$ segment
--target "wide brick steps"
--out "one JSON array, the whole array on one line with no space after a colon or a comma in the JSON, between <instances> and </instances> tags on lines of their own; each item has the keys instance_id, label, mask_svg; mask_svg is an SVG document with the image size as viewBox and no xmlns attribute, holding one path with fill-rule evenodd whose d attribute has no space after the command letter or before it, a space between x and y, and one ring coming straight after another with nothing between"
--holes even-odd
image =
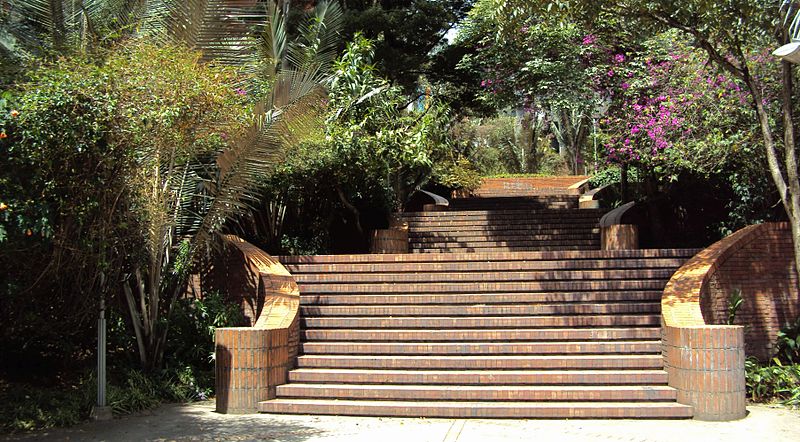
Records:
<instances>
[{"instance_id":1,"label":"wide brick steps","mask_svg":"<svg viewBox=\"0 0 800 442\"><path fill-rule=\"evenodd\" d=\"M381 327L410 329L415 328L496 328L575 327L660 325L660 314L642 314L640 315L592 315L570 316L550 316L482 317L473 316L467 317L326 317L303 318L304 327L335 328L377 328Z\"/></svg>"},{"instance_id":2,"label":"wide brick steps","mask_svg":"<svg viewBox=\"0 0 800 442\"><path fill-rule=\"evenodd\" d=\"M578 207L578 201L579 195L574 191L566 191L560 194L526 195L523 193L506 196L502 196L498 193L488 193L484 194L479 197L469 198L455 198L450 200L450 209L455 210L488 210L507 209L511 207L519 209L573 209Z\"/></svg>"},{"instance_id":3,"label":"wide brick steps","mask_svg":"<svg viewBox=\"0 0 800 442\"><path fill-rule=\"evenodd\" d=\"M437 355L303 355L298 358L298 368L356 368L385 369L482 370L505 370L586 369L663 369L663 358L659 355L489 355Z\"/></svg>"},{"instance_id":4,"label":"wide brick steps","mask_svg":"<svg viewBox=\"0 0 800 442\"><path fill-rule=\"evenodd\" d=\"M386 385L359 384L348 385L301 383L278 386L278 394L298 398L307 398L311 399L325 396L339 400L381 400L389 397L404 401L539 401L547 402L576 401L676 401L676 391L668 387L656 387L635 385L623 386L577 386L561 385L555 386L525 385Z\"/></svg>"},{"instance_id":5,"label":"wide brick steps","mask_svg":"<svg viewBox=\"0 0 800 442\"><path fill-rule=\"evenodd\" d=\"M695 251L685 250L508 252L481 253L281 257L281 261L296 278L301 292L301 354L287 384L277 387L277 399L260 403L262 412L425 417L564 418L653 417L662 418L691 417L691 408L676 404L676 391L668 387L661 354L660 329L660 293L670 276Z\"/></svg>"},{"instance_id":6,"label":"wide brick steps","mask_svg":"<svg viewBox=\"0 0 800 442\"><path fill-rule=\"evenodd\" d=\"M402 219L409 224L409 247L412 252L419 253L530 251L579 250L598 250L600 245L598 224L603 212L598 210L576 210L573 205L559 209L541 209L534 204L527 207L514 199L506 198L490 199L484 198L460 199L458 204L451 204L450 210L442 212L405 213ZM473 201L472 205L465 205L467 201Z\"/></svg>"},{"instance_id":7,"label":"wide brick steps","mask_svg":"<svg viewBox=\"0 0 800 442\"><path fill-rule=\"evenodd\" d=\"M352 330L330 329L321 329L305 330L302 335L307 341L370 341L415 342L442 341L552 341L595 340L660 339L660 328L656 327L646 328L618 328L554 329L502 330L449 329L445 330L418 330L368 329Z\"/></svg>"},{"instance_id":8,"label":"wide brick steps","mask_svg":"<svg viewBox=\"0 0 800 442\"><path fill-rule=\"evenodd\" d=\"M501 385L505 386L516 385L633 385L666 383L667 377L665 370L541 370L468 370L464 371L448 370L414 370L316 369L301 368L290 371L289 382L312 383L338 383L410 385Z\"/></svg>"},{"instance_id":9,"label":"wide brick steps","mask_svg":"<svg viewBox=\"0 0 800 442\"><path fill-rule=\"evenodd\" d=\"M689 418L693 415L690 407L671 402L508 402L472 401L442 402L386 400L372 401L325 399L278 399L260 403L259 411L270 413L321 414L364 416L418 417L445 418L600 418Z\"/></svg>"}]
</instances>

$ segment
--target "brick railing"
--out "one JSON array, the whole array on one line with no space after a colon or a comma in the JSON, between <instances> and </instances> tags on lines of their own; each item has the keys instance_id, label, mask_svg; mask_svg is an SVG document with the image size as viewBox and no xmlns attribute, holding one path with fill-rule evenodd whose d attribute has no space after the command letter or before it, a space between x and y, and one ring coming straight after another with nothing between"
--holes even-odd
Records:
<instances>
[{"instance_id":1,"label":"brick railing","mask_svg":"<svg viewBox=\"0 0 800 442\"><path fill-rule=\"evenodd\" d=\"M260 313L253 327L220 328L216 330L216 410L222 413L251 413L256 411L258 402L274 398L276 386L286 383L288 370L294 367L299 348L299 290L294 278L278 261L256 247L235 236L226 236L224 240L226 247L224 286L244 291L243 297L255 305Z\"/></svg>"},{"instance_id":2,"label":"brick railing","mask_svg":"<svg viewBox=\"0 0 800 442\"><path fill-rule=\"evenodd\" d=\"M663 352L670 385L678 390L678 402L694 406L696 418L706 420L731 420L745 417L745 383L744 366L746 338L757 338L747 344L747 348L760 349L775 338L772 334L755 335L764 330L774 330L777 317L764 310L797 311L798 305L796 272L794 271L791 238L788 224L771 223L747 227L734 233L699 253L676 272L665 288L662 300L662 322ZM727 322L728 298L734 289L740 289L745 302L735 322L747 325L717 325ZM782 298L773 296L782 293L795 293Z\"/></svg>"}]
</instances>

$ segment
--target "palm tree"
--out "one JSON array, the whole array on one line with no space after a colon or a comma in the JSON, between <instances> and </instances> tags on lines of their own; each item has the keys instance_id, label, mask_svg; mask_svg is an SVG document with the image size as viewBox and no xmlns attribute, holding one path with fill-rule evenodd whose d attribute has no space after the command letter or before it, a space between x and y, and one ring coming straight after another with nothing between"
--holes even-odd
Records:
<instances>
[{"instance_id":1,"label":"palm tree","mask_svg":"<svg viewBox=\"0 0 800 442\"><path fill-rule=\"evenodd\" d=\"M135 171L127 179L131 218L141 226L140 253L132 253L122 287L135 333L142 367L150 370L161 365L173 303L185 287L190 268L210 249L227 220L244 212L258 196L256 190L259 179L280 161L283 150L316 129L328 67L335 57L342 12L335 3L321 2L299 27L299 36L291 41L287 35L286 14L273 2L222 0L7 0L0 29L0 50L7 65L57 54L102 54L101 50L120 40L140 38L199 51L205 61L242 67L242 89L263 90L254 106L252 123L241 134L210 154L196 155L177 146L149 144L137 147Z\"/></svg>"}]
</instances>

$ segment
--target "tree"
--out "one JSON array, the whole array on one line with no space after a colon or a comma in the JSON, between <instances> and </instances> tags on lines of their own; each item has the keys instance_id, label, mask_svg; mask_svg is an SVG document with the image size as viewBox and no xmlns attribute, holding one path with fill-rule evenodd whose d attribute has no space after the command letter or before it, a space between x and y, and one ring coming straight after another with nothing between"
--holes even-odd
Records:
<instances>
[{"instance_id":1,"label":"tree","mask_svg":"<svg viewBox=\"0 0 800 442\"><path fill-rule=\"evenodd\" d=\"M419 77L439 78L449 74L444 71L438 70L432 62L438 51L446 45L445 35L463 17L471 3L470 0L441 1L435 0L383 0L379 1L349 0L342 3L345 14L344 38L350 42L356 33L360 33L375 42L375 64L381 76L402 87L405 93L411 95L419 94Z\"/></svg>"},{"instance_id":2,"label":"tree","mask_svg":"<svg viewBox=\"0 0 800 442\"><path fill-rule=\"evenodd\" d=\"M463 58L459 70L483 72L481 99L499 108L524 108L528 113L547 117L547 124L557 143L560 152L575 174L582 168L583 152L589 132L592 116L605 97L599 93L596 80L599 70L606 74L608 62L591 43L596 37L582 30L579 25L557 23L535 15L501 26L507 19L487 12L494 2L481 0L470 13L459 38L477 47L477 51ZM504 32L497 33L499 26Z\"/></svg>"},{"instance_id":3,"label":"tree","mask_svg":"<svg viewBox=\"0 0 800 442\"><path fill-rule=\"evenodd\" d=\"M769 171L790 222L792 229L796 265L800 268L800 180L798 176L797 143L795 139L794 106L794 67L789 63L781 60L779 72L775 74L758 75L764 64L773 62L751 56L787 43L790 39L789 28L797 12L796 1L759 2L754 0L716 1L706 0L670 1L622 0L587 1L581 0L535 1L513 0L491 0L496 16L501 17L500 33L512 26L528 13L561 18L566 23L579 21L588 25L607 23L609 18L652 33L667 29L675 29L689 36L695 45L706 53L709 62L744 85L760 131ZM763 91L765 82L773 82L779 86L778 106L774 109L769 106Z\"/></svg>"},{"instance_id":4,"label":"tree","mask_svg":"<svg viewBox=\"0 0 800 442\"><path fill-rule=\"evenodd\" d=\"M325 12L300 29L301 39L287 39L285 19L274 3L269 3L260 35L253 35L252 9L221 0L130 2L67 2L78 6L81 13L61 14L59 1L30 0L11 3L10 15L30 10L40 15L20 18L8 33L28 26L43 31L29 39L36 42L56 42L69 28L64 24L80 16L81 23L66 41L102 42L92 15L84 13L97 5L125 12L137 26L114 28L124 43L109 49L101 44L53 47L61 55L77 54L107 72L103 80L113 99L107 113L110 121L98 135L102 142L131 153L131 167L117 177L124 183L124 192L109 208L122 207L135 234L126 238L127 247L105 252L123 254L126 267L122 286L138 344L142 366L150 370L161 365L173 303L185 286L189 269L207 253L227 220L247 210L248 204L256 198L259 179L281 159L283 150L317 128L327 66L335 57L335 21L325 19L338 15L336 6L321 2L318 10ZM243 76L204 64L205 60L214 60L214 65L244 65ZM52 52L44 45L44 63ZM107 26L122 23L111 19Z\"/></svg>"}]
</instances>

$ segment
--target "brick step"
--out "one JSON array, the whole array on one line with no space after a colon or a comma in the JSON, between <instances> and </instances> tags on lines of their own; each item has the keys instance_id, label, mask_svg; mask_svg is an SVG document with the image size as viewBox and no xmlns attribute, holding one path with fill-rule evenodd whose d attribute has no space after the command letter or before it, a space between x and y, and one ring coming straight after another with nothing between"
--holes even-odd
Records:
<instances>
[{"instance_id":1,"label":"brick step","mask_svg":"<svg viewBox=\"0 0 800 442\"><path fill-rule=\"evenodd\" d=\"M442 371L432 370L374 370L352 369L292 369L289 373L289 382L328 384L381 384L446 385L500 385L504 386L521 385L667 385L667 373L663 370L548 370L543 371L531 370L472 370L458 371L446 370Z\"/></svg>"},{"instance_id":2,"label":"brick step","mask_svg":"<svg viewBox=\"0 0 800 442\"><path fill-rule=\"evenodd\" d=\"M662 330L658 327L647 328L598 328L576 329L479 329L470 329L460 330L456 329L438 330L400 329L393 330L379 329L346 330L338 329L312 329L301 331L301 337L309 342L337 341L344 342L350 341L369 342L419 342L496 341L510 342L515 341L589 341L600 340L604 341L625 340L660 339Z\"/></svg>"},{"instance_id":3,"label":"brick step","mask_svg":"<svg viewBox=\"0 0 800 442\"><path fill-rule=\"evenodd\" d=\"M588 245L561 245L539 246L515 246L493 247L460 247L438 248L411 248L410 252L416 254L423 254L428 255L440 253L444 254L465 253L505 252L514 252L537 251L541 252L548 251L586 251L597 250L600 246L599 240L596 244Z\"/></svg>"},{"instance_id":4,"label":"brick step","mask_svg":"<svg viewBox=\"0 0 800 442\"><path fill-rule=\"evenodd\" d=\"M506 235L502 234L492 235L466 235L462 236L455 232L454 233L427 237L418 235L409 238L409 243L423 245L434 244L464 244L468 245L472 244L485 243L496 245L511 244L526 244L547 243L555 241L560 242L569 242L579 244L598 241L599 235L591 232L571 234L559 235L542 234L544 235Z\"/></svg>"},{"instance_id":5,"label":"brick step","mask_svg":"<svg viewBox=\"0 0 800 442\"><path fill-rule=\"evenodd\" d=\"M677 397L676 389L665 386L559 386L481 386L459 385L399 385L327 384L295 383L277 386L277 396L283 398L294 398L352 400L438 401L518 401L522 402L537 401L553 402L558 401L619 401L652 402L675 401Z\"/></svg>"},{"instance_id":6,"label":"brick step","mask_svg":"<svg viewBox=\"0 0 800 442\"><path fill-rule=\"evenodd\" d=\"M407 284L366 283L356 284L327 283L315 284L301 284L300 293L328 294L349 293L398 293L407 294L413 291L419 293L458 293L467 291L473 293L500 292L517 292L588 291L605 290L609 291L628 290L663 290L667 280L608 280L606 281L553 281L531 282L501 282L465 283L458 284L448 283L422 283L411 286Z\"/></svg>"},{"instance_id":7,"label":"brick step","mask_svg":"<svg viewBox=\"0 0 800 442\"><path fill-rule=\"evenodd\" d=\"M607 369L647 369L656 370L663 369L663 356L659 355L549 355L479 356L475 355L437 356L426 355L420 356L394 355L387 356L375 355L303 355L298 358L297 363L298 368L337 368L396 369L477 370L485 369L496 370L590 369L594 370Z\"/></svg>"},{"instance_id":8,"label":"brick step","mask_svg":"<svg viewBox=\"0 0 800 442\"><path fill-rule=\"evenodd\" d=\"M425 262L421 263L405 262L386 262L355 264L288 264L284 267L301 280L305 274L326 273L346 274L351 273L423 273L446 272L503 272L507 271L592 270L612 270L616 269L635 270L651 268L678 269L685 260L676 258L630 259L611 260L519 261L470 262Z\"/></svg>"},{"instance_id":9,"label":"brick step","mask_svg":"<svg viewBox=\"0 0 800 442\"><path fill-rule=\"evenodd\" d=\"M583 226L587 224L596 226L600 219L600 216L585 216L566 219L559 217L545 217L532 215L528 215L521 213L515 216L496 216L480 217L469 215L458 215L457 212L449 212L452 214L447 216L416 218L404 218L412 230L425 229L429 227L446 226L482 227L531 226L535 226L545 224L557 224L559 228L568 228L574 226ZM436 213L445 213L443 212L433 212Z\"/></svg>"},{"instance_id":10,"label":"brick step","mask_svg":"<svg viewBox=\"0 0 800 442\"><path fill-rule=\"evenodd\" d=\"M580 206L577 201L547 200L548 201L534 202L530 201L521 203L505 204L501 202L489 202L451 203L448 208L448 211L477 211L506 210L519 210L523 209L532 210L563 210L576 209Z\"/></svg>"},{"instance_id":11,"label":"brick step","mask_svg":"<svg viewBox=\"0 0 800 442\"><path fill-rule=\"evenodd\" d=\"M525 209L535 210L548 209L577 209L579 205L576 197L572 197L567 199L548 198L537 201L518 201L507 203L500 201L484 201L476 200L460 202L451 202L448 208L449 211L467 210L471 211L480 210L506 210L510 209L514 210Z\"/></svg>"},{"instance_id":12,"label":"brick step","mask_svg":"<svg viewBox=\"0 0 800 442\"><path fill-rule=\"evenodd\" d=\"M443 329L452 328L456 329L475 328L534 328L557 327L604 327L627 326L660 326L660 312L655 314L597 315L567 316L518 316L508 317L504 316L484 317L471 316L467 317L355 317L351 316L341 317L302 317L304 328L346 328L350 329L375 328L384 328L403 329L418 328L425 329L432 328Z\"/></svg>"},{"instance_id":13,"label":"brick step","mask_svg":"<svg viewBox=\"0 0 800 442\"><path fill-rule=\"evenodd\" d=\"M569 260L601 260L608 259L613 260L659 258L692 258L700 249L640 249L638 250L604 251L599 250L578 252L570 251L548 252L514 252L418 256L407 254L371 254L349 255L318 255L310 256L302 255L277 257L283 265L330 264L338 263L347 264L366 263L370 264L381 263L419 263L460 262L514 261Z\"/></svg>"},{"instance_id":14,"label":"brick step","mask_svg":"<svg viewBox=\"0 0 800 442\"><path fill-rule=\"evenodd\" d=\"M577 202L579 197L578 192L551 192L529 193L531 191L491 191L489 192L480 192L479 197L467 198L451 198L451 204L462 205L479 204L484 203L489 204L493 203L500 204L506 203L507 205L526 204L534 204L538 202ZM516 192L517 196L505 196ZM491 194L497 194L497 196L491 196Z\"/></svg>"},{"instance_id":15,"label":"brick step","mask_svg":"<svg viewBox=\"0 0 800 442\"><path fill-rule=\"evenodd\" d=\"M660 340L638 341L596 341L574 342L569 341L545 342L430 342L379 343L367 342L306 342L301 344L303 354L378 355L497 355L592 354L653 354L661 352Z\"/></svg>"},{"instance_id":16,"label":"brick step","mask_svg":"<svg viewBox=\"0 0 800 442\"><path fill-rule=\"evenodd\" d=\"M444 304L448 305L459 304L510 304L591 302L595 303L621 301L641 301L660 302L663 293L655 291L607 292L558 293L532 293L450 294L387 295L383 294L356 295L350 294L318 295L311 293L302 294L300 299L301 305L429 305Z\"/></svg>"},{"instance_id":17,"label":"brick step","mask_svg":"<svg viewBox=\"0 0 800 442\"><path fill-rule=\"evenodd\" d=\"M415 273L402 272L386 273L359 273L307 274L297 275L297 282L307 288L316 283L332 283L337 282L350 284L359 283L437 283L456 282L465 283L498 282L533 281L537 282L554 281L575 281L644 280L657 279L667 281L674 273L674 269L611 269L607 270L572 270L568 271L546 270L487 272L461 272Z\"/></svg>"},{"instance_id":18,"label":"brick step","mask_svg":"<svg viewBox=\"0 0 800 442\"><path fill-rule=\"evenodd\" d=\"M377 316L402 317L457 316L503 316L570 315L623 314L660 314L661 305L657 302L644 303L637 302L633 303L577 304L572 303L556 304L504 305L360 305L334 306L301 306L301 315L306 318L325 316Z\"/></svg>"},{"instance_id":19,"label":"brick step","mask_svg":"<svg viewBox=\"0 0 800 442\"><path fill-rule=\"evenodd\" d=\"M593 222L562 224L524 224L483 226L479 225L466 225L458 227L458 231L462 234L487 235L491 235L495 232L503 232L536 233L571 233L571 232L588 230L600 232L599 231L597 222ZM438 227L434 226L422 226L425 230L421 230L414 228L409 230L409 235L433 235L453 232L453 226Z\"/></svg>"},{"instance_id":20,"label":"brick step","mask_svg":"<svg viewBox=\"0 0 800 442\"><path fill-rule=\"evenodd\" d=\"M259 403L259 411L266 413L366 416L415 417L438 418L562 418L566 419L587 418L692 418L692 407L674 403L648 402L492 402L438 402L434 404L427 402L403 401L358 401L307 399L276 399Z\"/></svg>"},{"instance_id":21,"label":"brick step","mask_svg":"<svg viewBox=\"0 0 800 442\"><path fill-rule=\"evenodd\" d=\"M600 241L599 236L595 238L590 237L586 239L554 239L532 240L504 240L492 238L487 238L483 240L469 241L461 241L456 238L450 238L445 241L440 240L423 243L418 243L410 240L410 244L428 248L470 248L479 249L486 248L493 249L505 247L511 248L542 247L573 246L599 247Z\"/></svg>"},{"instance_id":22,"label":"brick step","mask_svg":"<svg viewBox=\"0 0 800 442\"><path fill-rule=\"evenodd\" d=\"M529 232L517 230L513 230L507 231L499 230L492 232L467 231L465 232L451 230L446 232L411 231L408 235L411 242L428 242L453 238L461 238L468 239L473 241L477 239L528 240L559 239L581 239L592 238L599 233L599 228L592 228L590 229L585 229L560 232Z\"/></svg>"},{"instance_id":23,"label":"brick step","mask_svg":"<svg viewBox=\"0 0 800 442\"><path fill-rule=\"evenodd\" d=\"M606 211L589 209L544 209L540 210L520 209L512 210L472 210L425 212L405 213L401 215L402 219L409 222L452 221L462 220L498 222L500 220L525 220L529 221L538 220L552 220L559 224L579 220L600 219Z\"/></svg>"}]
</instances>

